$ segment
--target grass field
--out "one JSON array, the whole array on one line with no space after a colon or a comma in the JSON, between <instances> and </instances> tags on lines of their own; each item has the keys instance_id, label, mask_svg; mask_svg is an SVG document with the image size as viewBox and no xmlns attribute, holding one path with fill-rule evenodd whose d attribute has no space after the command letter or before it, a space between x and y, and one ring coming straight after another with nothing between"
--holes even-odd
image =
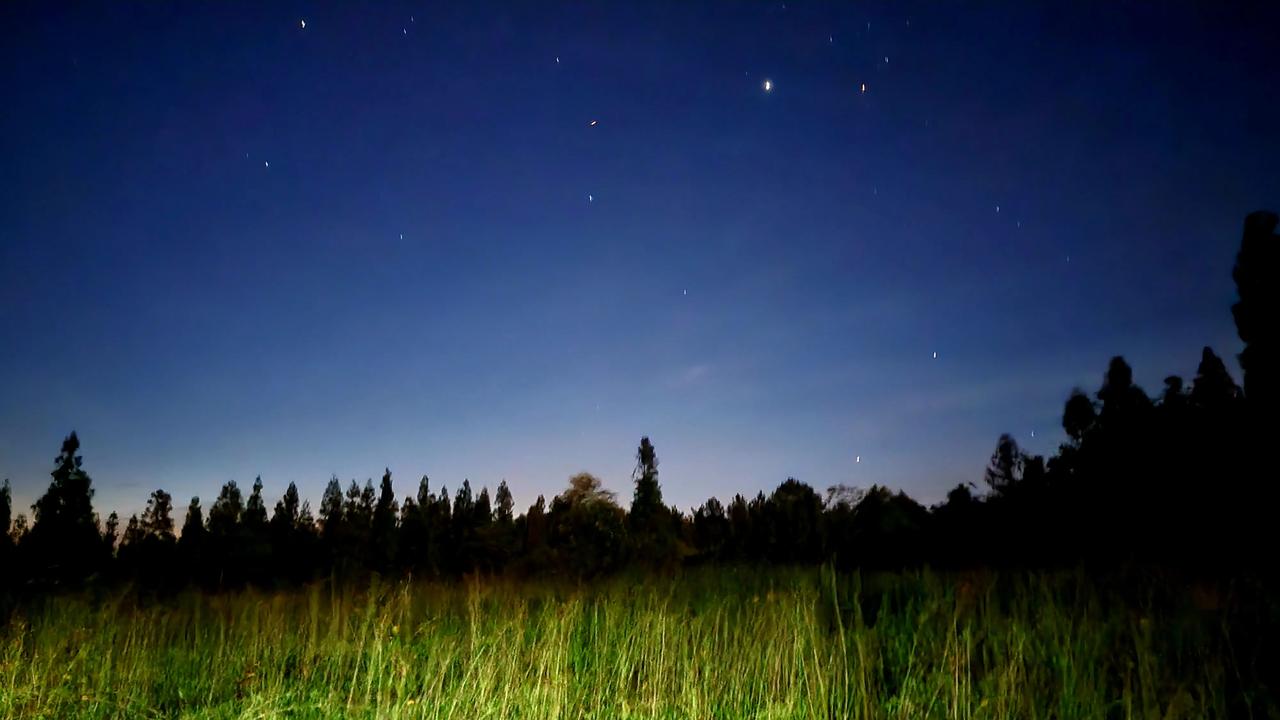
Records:
<instances>
[{"instance_id":1,"label":"grass field","mask_svg":"<svg viewBox=\"0 0 1280 720\"><path fill-rule=\"evenodd\" d=\"M379 584L360 592L337 592L324 585L284 593L191 594L145 606L128 594L96 600L61 598L15 612L0 633L0 718L246 718L301 717L468 718L1213 718L1227 715L1229 675L1240 676L1230 653L1228 632L1216 613L1187 603L1116 603L1077 575L945 577L928 573L867 577L814 570L716 570L643 581L617 578L585 586L491 580L448 584Z\"/></svg>"}]
</instances>

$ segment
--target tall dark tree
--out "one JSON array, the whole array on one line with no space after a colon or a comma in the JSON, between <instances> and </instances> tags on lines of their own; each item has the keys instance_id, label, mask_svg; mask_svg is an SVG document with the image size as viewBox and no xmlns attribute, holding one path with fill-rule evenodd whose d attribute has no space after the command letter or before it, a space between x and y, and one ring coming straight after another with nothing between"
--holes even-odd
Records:
<instances>
[{"instance_id":1,"label":"tall dark tree","mask_svg":"<svg viewBox=\"0 0 1280 720\"><path fill-rule=\"evenodd\" d=\"M193 496L189 504L182 528L180 538L181 542L185 544L196 544L203 540L206 529L204 525L203 513L198 496Z\"/></svg>"},{"instance_id":2,"label":"tall dark tree","mask_svg":"<svg viewBox=\"0 0 1280 720\"><path fill-rule=\"evenodd\" d=\"M514 502L512 495L505 480L500 482L495 495L495 518L497 523L501 525L510 525L514 518L513 514Z\"/></svg>"},{"instance_id":3,"label":"tall dark tree","mask_svg":"<svg viewBox=\"0 0 1280 720\"><path fill-rule=\"evenodd\" d=\"M767 528L769 560L785 563L805 563L814 562L820 558L823 543L821 533L822 499L812 487L793 478L788 478L770 496L765 506L764 524L756 526Z\"/></svg>"},{"instance_id":4,"label":"tall dark tree","mask_svg":"<svg viewBox=\"0 0 1280 720\"><path fill-rule=\"evenodd\" d=\"M238 532L241 524L244 511L243 495L236 482L232 480L224 484L218 496L209 511L208 528L210 535L219 540L234 537Z\"/></svg>"},{"instance_id":5,"label":"tall dark tree","mask_svg":"<svg viewBox=\"0 0 1280 720\"><path fill-rule=\"evenodd\" d=\"M694 512L693 521L693 543L700 559L706 561L717 560L725 555L730 536L730 523L722 503L713 496Z\"/></svg>"},{"instance_id":6,"label":"tall dark tree","mask_svg":"<svg viewBox=\"0 0 1280 720\"><path fill-rule=\"evenodd\" d=\"M1202 357L1194 379L1190 395L1191 402L1199 407L1214 413L1229 411L1231 405L1239 400L1241 393L1239 388L1231 377L1222 359L1216 355L1210 347L1206 346L1202 351Z\"/></svg>"},{"instance_id":7,"label":"tall dark tree","mask_svg":"<svg viewBox=\"0 0 1280 720\"><path fill-rule=\"evenodd\" d=\"M476 501L474 511L474 522L477 527L481 527L486 526L492 522L492 506L487 486L481 488L482 489Z\"/></svg>"},{"instance_id":8,"label":"tall dark tree","mask_svg":"<svg viewBox=\"0 0 1280 720\"><path fill-rule=\"evenodd\" d=\"M984 480L994 493L1007 493L1022 479L1025 458L1016 441L1012 436L1006 433L1001 435L984 474Z\"/></svg>"},{"instance_id":9,"label":"tall dark tree","mask_svg":"<svg viewBox=\"0 0 1280 720\"><path fill-rule=\"evenodd\" d=\"M1280 365L1280 291L1280 235L1275 232L1279 219L1275 213L1259 211L1246 216L1242 241L1233 272L1239 298L1232 310L1239 337L1246 345L1239 359L1244 372L1243 382L1245 395L1251 402L1274 410L1279 393L1277 375Z\"/></svg>"},{"instance_id":10,"label":"tall dark tree","mask_svg":"<svg viewBox=\"0 0 1280 720\"><path fill-rule=\"evenodd\" d=\"M206 551L207 545L206 538L207 532L199 497L193 496L189 504L178 541L178 547L181 560L189 579L201 582L209 581L209 568L205 566L207 562Z\"/></svg>"},{"instance_id":11,"label":"tall dark tree","mask_svg":"<svg viewBox=\"0 0 1280 720\"><path fill-rule=\"evenodd\" d=\"M172 499L170 494L161 489L156 489L149 498L141 520L142 530L150 537L162 542L175 542L174 527L174 522L172 518Z\"/></svg>"},{"instance_id":12,"label":"tall dark tree","mask_svg":"<svg viewBox=\"0 0 1280 720\"><path fill-rule=\"evenodd\" d=\"M663 502L662 493L658 477L658 461L655 448L648 437L642 437L636 455L637 463L633 473L634 489L630 510L627 517L631 554L642 563L660 565L671 561L675 554L676 529L671 522L671 516Z\"/></svg>"},{"instance_id":13,"label":"tall dark tree","mask_svg":"<svg viewBox=\"0 0 1280 720\"><path fill-rule=\"evenodd\" d=\"M401 508L397 550L400 567L415 573L431 572L435 568L430 556L429 537L430 517L434 510L435 497L430 491L428 475L423 475L420 479L416 496L406 496Z\"/></svg>"},{"instance_id":14,"label":"tall dark tree","mask_svg":"<svg viewBox=\"0 0 1280 720\"><path fill-rule=\"evenodd\" d=\"M604 489L600 480L589 473L580 473L570 478L570 487L553 499L548 519L550 546L556 553L563 569L579 577L590 577L617 568L622 561L626 537L625 512L617 505L614 494Z\"/></svg>"},{"instance_id":15,"label":"tall dark tree","mask_svg":"<svg viewBox=\"0 0 1280 720\"><path fill-rule=\"evenodd\" d=\"M274 508L270 523L277 533L283 535L293 531L297 527L300 518L301 504L300 496L295 483L290 482L285 492Z\"/></svg>"},{"instance_id":16,"label":"tall dark tree","mask_svg":"<svg viewBox=\"0 0 1280 720\"><path fill-rule=\"evenodd\" d=\"M398 509L394 493L391 470L386 468L380 482L380 489L372 516L370 560L374 568L382 572L388 572L395 555L396 525Z\"/></svg>"},{"instance_id":17,"label":"tall dark tree","mask_svg":"<svg viewBox=\"0 0 1280 720\"><path fill-rule=\"evenodd\" d=\"M10 481L6 478L1 486L0 484L0 550L11 543L9 535L12 520L11 493Z\"/></svg>"},{"instance_id":18,"label":"tall dark tree","mask_svg":"<svg viewBox=\"0 0 1280 720\"><path fill-rule=\"evenodd\" d=\"M118 534L119 528L119 517L117 511L112 511L108 516L103 529L102 538L107 554L112 556L116 551L116 545L119 538Z\"/></svg>"},{"instance_id":19,"label":"tall dark tree","mask_svg":"<svg viewBox=\"0 0 1280 720\"><path fill-rule=\"evenodd\" d=\"M247 531L252 535L257 536L265 532L267 521L267 510L262 493L263 487L261 476L256 476L250 495L244 507L243 522Z\"/></svg>"},{"instance_id":20,"label":"tall dark tree","mask_svg":"<svg viewBox=\"0 0 1280 720\"><path fill-rule=\"evenodd\" d=\"M343 494L340 482L335 475L329 480L323 493L319 511L321 535L322 539L329 545L331 550L338 543L343 532L344 518Z\"/></svg>"},{"instance_id":21,"label":"tall dark tree","mask_svg":"<svg viewBox=\"0 0 1280 720\"><path fill-rule=\"evenodd\" d=\"M313 571L312 541L314 537L314 521L310 516L309 505L301 500L296 484L291 482L275 506L269 524L269 532L271 551L271 565L275 576L297 582L305 578Z\"/></svg>"},{"instance_id":22,"label":"tall dark tree","mask_svg":"<svg viewBox=\"0 0 1280 720\"><path fill-rule=\"evenodd\" d=\"M1068 436L1074 443L1078 444L1082 441L1084 436L1094 425L1097 419L1097 414L1092 401L1084 392L1077 388L1073 390L1065 405L1062 422L1064 429Z\"/></svg>"},{"instance_id":23,"label":"tall dark tree","mask_svg":"<svg viewBox=\"0 0 1280 720\"><path fill-rule=\"evenodd\" d=\"M92 507L93 491L90 476L82 469L82 458L77 454L80 444L76 433L72 432L63 442L48 490L32 505L34 522L28 541L33 568L40 579L55 582L75 582L83 579L103 565L107 558L101 539L97 518Z\"/></svg>"}]
</instances>

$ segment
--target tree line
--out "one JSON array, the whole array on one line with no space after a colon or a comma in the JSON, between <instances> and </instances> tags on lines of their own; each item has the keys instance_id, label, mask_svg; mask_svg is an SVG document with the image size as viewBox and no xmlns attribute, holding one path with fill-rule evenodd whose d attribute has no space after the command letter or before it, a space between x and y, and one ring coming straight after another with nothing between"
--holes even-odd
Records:
<instances>
[{"instance_id":1,"label":"tree line","mask_svg":"<svg viewBox=\"0 0 1280 720\"><path fill-rule=\"evenodd\" d=\"M656 448L647 436L638 442L631 500L626 508L593 474L576 474L548 504L543 496L518 515L507 483L476 491L466 479L454 493L422 476L414 493L398 499L389 469L377 484L330 480L314 510L292 483L269 511L260 477L247 491L228 481L207 508L194 496L178 529L172 495L161 489L152 492L143 511L124 522L114 512L102 521L92 507L93 490L74 431L64 440L47 490L26 514L13 517L9 482L0 487L0 584L37 590L123 580L155 588L265 586L303 582L320 576L357 577L372 573L444 577L473 573L554 574L586 578L632 566L656 569L698 563L832 563L844 567L1010 565L1043 566L1140 561L1225 568L1260 567L1269 560L1275 493L1267 442L1275 437L1280 288L1280 244L1275 213L1250 214L1233 273L1240 299L1231 310L1245 348L1240 357L1243 387L1236 383L1222 358L1205 346L1194 379L1169 376L1156 396L1135 385L1131 367L1119 356L1112 358L1095 393L1074 389L1065 402L1061 423L1068 438L1049 459L1024 452L1010 435L1000 437L983 477L983 487L962 483L931 509L883 486L860 489L837 484L823 492L789 477L770 494L736 495L726 504L713 497L689 513L664 504Z\"/></svg>"}]
</instances>

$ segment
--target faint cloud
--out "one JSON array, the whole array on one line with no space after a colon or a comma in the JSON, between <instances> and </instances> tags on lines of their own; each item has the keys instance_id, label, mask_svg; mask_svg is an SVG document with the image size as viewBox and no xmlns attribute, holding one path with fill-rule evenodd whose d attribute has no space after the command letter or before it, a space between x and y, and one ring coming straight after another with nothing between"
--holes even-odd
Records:
<instances>
[{"instance_id":1,"label":"faint cloud","mask_svg":"<svg viewBox=\"0 0 1280 720\"><path fill-rule=\"evenodd\" d=\"M671 380L670 385L674 387L688 387L699 383L707 378L711 371L711 366L707 364L696 364L684 368Z\"/></svg>"}]
</instances>

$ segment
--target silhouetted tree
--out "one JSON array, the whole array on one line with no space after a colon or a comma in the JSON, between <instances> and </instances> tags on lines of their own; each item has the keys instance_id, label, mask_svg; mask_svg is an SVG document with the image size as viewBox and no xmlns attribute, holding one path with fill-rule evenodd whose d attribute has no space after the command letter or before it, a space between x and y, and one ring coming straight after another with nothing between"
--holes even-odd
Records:
<instances>
[{"instance_id":1,"label":"silhouetted tree","mask_svg":"<svg viewBox=\"0 0 1280 720\"><path fill-rule=\"evenodd\" d=\"M1190 402L1214 414L1230 411L1232 405L1241 398L1240 390L1231 377L1222 360L1215 354L1211 348L1206 346L1202 351L1202 357L1191 389Z\"/></svg>"},{"instance_id":2,"label":"silhouetted tree","mask_svg":"<svg viewBox=\"0 0 1280 720\"><path fill-rule=\"evenodd\" d=\"M11 492L10 483L7 478L0 487L0 602L3 602L3 590L11 584L15 584L20 581L20 570L17 566L14 543L10 535L12 525L11 508ZM0 607L0 614L4 609Z\"/></svg>"},{"instance_id":3,"label":"silhouetted tree","mask_svg":"<svg viewBox=\"0 0 1280 720\"><path fill-rule=\"evenodd\" d=\"M747 500L740 493L735 495L728 508L727 514L730 528L729 556L737 560L756 559L760 557L753 552L758 543L754 540L755 536L752 520L752 514Z\"/></svg>"},{"instance_id":4,"label":"silhouetted tree","mask_svg":"<svg viewBox=\"0 0 1280 720\"><path fill-rule=\"evenodd\" d=\"M808 563L817 561L821 555L823 544L821 532L822 499L812 487L793 478L788 478L769 496L765 509L769 543L768 556L770 560L783 563Z\"/></svg>"},{"instance_id":5,"label":"silhouetted tree","mask_svg":"<svg viewBox=\"0 0 1280 720\"><path fill-rule=\"evenodd\" d=\"M243 496L235 481L231 480L224 484L209 513L208 526L208 531L213 538L229 538L238 533L244 509Z\"/></svg>"},{"instance_id":6,"label":"silhouetted tree","mask_svg":"<svg viewBox=\"0 0 1280 720\"><path fill-rule=\"evenodd\" d=\"M126 528L119 552L120 566L126 574L136 579L144 588L175 589L181 582L174 571L177 558L171 495L164 490L158 489L151 494L141 517L131 516Z\"/></svg>"},{"instance_id":7,"label":"silhouetted tree","mask_svg":"<svg viewBox=\"0 0 1280 720\"><path fill-rule=\"evenodd\" d=\"M626 526L625 512L617 505L614 494L604 489L600 480L589 473L580 473L570 478L570 487L553 499L548 519L551 548L555 551L563 568L578 577L589 577L617 568L621 562L625 543Z\"/></svg>"},{"instance_id":8,"label":"silhouetted tree","mask_svg":"<svg viewBox=\"0 0 1280 720\"><path fill-rule=\"evenodd\" d=\"M381 479L379 492L372 516L370 559L372 567L380 572L388 572L395 557L396 531L396 523L398 510L393 489L391 471L387 467Z\"/></svg>"},{"instance_id":9,"label":"silhouetted tree","mask_svg":"<svg viewBox=\"0 0 1280 720\"><path fill-rule=\"evenodd\" d=\"M545 498L540 494L523 517L522 569L526 572L534 572L547 568L552 562L549 544L550 531Z\"/></svg>"},{"instance_id":10,"label":"silhouetted tree","mask_svg":"<svg viewBox=\"0 0 1280 720\"><path fill-rule=\"evenodd\" d=\"M924 559L923 532L929 521L928 511L901 491L893 493L883 486L872 485L854 508L853 554L861 566L895 569L918 564Z\"/></svg>"},{"instance_id":11,"label":"silhouetted tree","mask_svg":"<svg viewBox=\"0 0 1280 720\"><path fill-rule=\"evenodd\" d=\"M694 512L692 521L693 529L693 544L701 561L719 560L726 555L731 533L730 522L724 507L717 498L711 497Z\"/></svg>"},{"instance_id":12,"label":"silhouetted tree","mask_svg":"<svg viewBox=\"0 0 1280 720\"><path fill-rule=\"evenodd\" d=\"M193 496L189 504L178 541L179 556L189 579L206 584L210 580L209 569L206 565L207 532L204 522L203 513L198 496Z\"/></svg>"},{"instance_id":13,"label":"silhouetted tree","mask_svg":"<svg viewBox=\"0 0 1280 720\"><path fill-rule=\"evenodd\" d=\"M1082 390L1074 389L1067 401L1063 415L1063 428L1071 440L1078 444L1082 441L1086 433L1092 429L1098 418L1093 403Z\"/></svg>"},{"instance_id":14,"label":"silhouetted tree","mask_svg":"<svg viewBox=\"0 0 1280 720\"><path fill-rule=\"evenodd\" d=\"M1231 308L1239 336L1246 345L1239 359L1244 372L1243 382L1245 394L1249 401L1274 411L1277 398L1277 369L1280 365L1280 279L1280 236L1275 232L1279 219L1275 213L1258 211L1246 216L1241 247L1232 272L1240 300Z\"/></svg>"},{"instance_id":15,"label":"silhouetted tree","mask_svg":"<svg viewBox=\"0 0 1280 720\"><path fill-rule=\"evenodd\" d=\"M267 509L262 495L263 485L261 476L257 476L252 487L251 493L245 505L243 516L243 522L247 530L252 534L260 534L265 530L267 522Z\"/></svg>"},{"instance_id":16,"label":"silhouetted tree","mask_svg":"<svg viewBox=\"0 0 1280 720\"><path fill-rule=\"evenodd\" d=\"M74 431L63 442L49 488L33 505L34 524L23 547L38 580L55 583L81 581L102 567L108 558L102 543L96 515L93 511L91 479L82 468L82 459L77 453L80 443Z\"/></svg>"},{"instance_id":17,"label":"silhouetted tree","mask_svg":"<svg viewBox=\"0 0 1280 720\"><path fill-rule=\"evenodd\" d=\"M327 483L320 505L320 521L321 537L324 542L331 561L336 557L344 532L343 495L340 482L335 474Z\"/></svg>"},{"instance_id":18,"label":"silhouetted tree","mask_svg":"<svg viewBox=\"0 0 1280 720\"><path fill-rule=\"evenodd\" d=\"M436 564L431 556L430 539L430 520L434 509L435 499L429 488L429 479L427 475L423 475L420 480L416 497L406 496L401 508L398 550L400 567L414 573L431 573L436 571Z\"/></svg>"},{"instance_id":19,"label":"silhouetted tree","mask_svg":"<svg viewBox=\"0 0 1280 720\"><path fill-rule=\"evenodd\" d=\"M108 516L103 529L102 540L108 555L114 556L118 539L119 517L117 511L112 511Z\"/></svg>"},{"instance_id":20,"label":"silhouetted tree","mask_svg":"<svg viewBox=\"0 0 1280 720\"><path fill-rule=\"evenodd\" d=\"M663 503L661 487L658 480L658 461L655 448L648 437L642 437L636 455L637 463L633 473L634 493L627 519L631 552L633 556L642 563L660 565L671 561L675 554L675 528L671 521L671 516Z\"/></svg>"},{"instance_id":21,"label":"silhouetted tree","mask_svg":"<svg viewBox=\"0 0 1280 720\"><path fill-rule=\"evenodd\" d=\"M291 482L282 497L276 504L269 523L272 563L275 576L296 582L306 578L314 571L314 521L310 516L309 505L301 499L295 483Z\"/></svg>"},{"instance_id":22,"label":"silhouetted tree","mask_svg":"<svg viewBox=\"0 0 1280 720\"><path fill-rule=\"evenodd\" d=\"M495 504L496 508L495 513L496 522L502 525L508 525L512 523L514 519L513 513L514 501L505 479L499 485L495 495Z\"/></svg>"},{"instance_id":23,"label":"silhouetted tree","mask_svg":"<svg viewBox=\"0 0 1280 720\"><path fill-rule=\"evenodd\" d=\"M9 534L10 541L16 546L22 546L29 535L30 528L25 514L20 513L14 517L12 527Z\"/></svg>"},{"instance_id":24,"label":"silhouetted tree","mask_svg":"<svg viewBox=\"0 0 1280 720\"><path fill-rule=\"evenodd\" d=\"M984 480L994 493L1007 493L1022 477L1024 462L1024 456L1018 445L1012 436L1006 433L1001 435L984 475Z\"/></svg>"},{"instance_id":25,"label":"silhouetted tree","mask_svg":"<svg viewBox=\"0 0 1280 720\"><path fill-rule=\"evenodd\" d=\"M224 484L209 511L206 553L210 567L210 579L221 585L238 585L245 580L245 568L240 564L244 554L244 535L243 527L244 501L242 493L235 481L231 480Z\"/></svg>"},{"instance_id":26,"label":"silhouetted tree","mask_svg":"<svg viewBox=\"0 0 1280 720\"><path fill-rule=\"evenodd\" d=\"M0 485L0 537L0 548L8 545L10 541L9 536L12 518L11 515L11 487L9 479L5 479L2 485Z\"/></svg>"}]
</instances>

